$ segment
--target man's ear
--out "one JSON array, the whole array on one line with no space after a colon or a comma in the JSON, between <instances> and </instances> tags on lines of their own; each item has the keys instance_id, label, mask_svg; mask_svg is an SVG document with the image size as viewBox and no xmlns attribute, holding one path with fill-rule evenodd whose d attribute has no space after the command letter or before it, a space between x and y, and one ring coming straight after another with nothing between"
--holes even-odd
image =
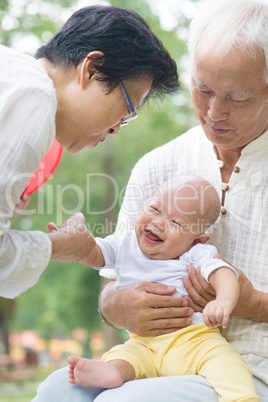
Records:
<instances>
[{"instance_id":1,"label":"man's ear","mask_svg":"<svg viewBox=\"0 0 268 402\"><path fill-rule=\"evenodd\" d=\"M86 87L90 80L95 79L95 76L98 71L96 68L97 63L98 65L103 64L104 60L104 53L100 51L91 51L85 58L82 62L82 63L78 72L79 76L79 83L83 90Z\"/></svg>"},{"instance_id":2,"label":"man's ear","mask_svg":"<svg viewBox=\"0 0 268 402\"><path fill-rule=\"evenodd\" d=\"M204 234L201 234L194 240L193 245L195 245L199 243L205 244L203 243L205 243L210 239L210 235L206 233L202 233Z\"/></svg>"}]
</instances>

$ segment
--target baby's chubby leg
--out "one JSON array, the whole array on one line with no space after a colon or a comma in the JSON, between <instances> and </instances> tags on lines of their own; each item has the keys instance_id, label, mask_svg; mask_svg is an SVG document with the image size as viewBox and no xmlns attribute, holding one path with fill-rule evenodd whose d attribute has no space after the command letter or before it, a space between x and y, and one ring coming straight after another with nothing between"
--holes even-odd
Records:
<instances>
[{"instance_id":1,"label":"baby's chubby leg","mask_svg":"<svg viewBox=\"0 0 268 402\"><path fill-rule=\"evenodd\" d=\"M73 356L69 356L67 360L69 364L69 382L75 384L88 387L91 386L105 388L114 388L120 386L125 382L135 379L135 373L133 367L127 362L123 360L114 360L107 362L92 360Z\"/></svg>"}]
</instances>

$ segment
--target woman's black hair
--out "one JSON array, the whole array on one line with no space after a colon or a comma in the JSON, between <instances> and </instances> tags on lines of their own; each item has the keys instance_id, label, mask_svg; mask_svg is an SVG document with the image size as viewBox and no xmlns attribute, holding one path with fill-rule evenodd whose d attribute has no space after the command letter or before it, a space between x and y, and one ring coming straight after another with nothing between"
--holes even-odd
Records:
<instances>
[{"instance_id":1,"label":"woman's black hair","mask_svg":"<svg viewBox=\"0 0 268 402\"><path fill-rule=\"evenodd\" d=\"M107 82L111 92L120 80L131 79L144 75L153 80L149 96L159 96L176 92L179 87L178 76L176 64L155 34L151 30L147 23L136 12L119 7L95 5L83 8L74 13L67 21L60 31L45 45L38 49L35 55L37 59L45 58L54 66L67 68L75 66L92 51L102 51L105 57L96 59L96 69L101 73L98 79Z\"/></svg>"}]
</instances>

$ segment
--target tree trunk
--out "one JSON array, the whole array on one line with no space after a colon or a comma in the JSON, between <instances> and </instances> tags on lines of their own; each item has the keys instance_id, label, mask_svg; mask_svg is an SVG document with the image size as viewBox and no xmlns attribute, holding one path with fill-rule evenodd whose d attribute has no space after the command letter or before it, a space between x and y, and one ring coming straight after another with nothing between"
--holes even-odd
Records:
<instances>
[{"instance_id":1,"label":"tree trunk","mask_svg":"<svg viewBox=\"0 0 268 402\"><path fill-rule=\"evenodd\" d=\"M9 332L9 321L7 320L1 320L0 323L0 354L9 354L9 344L8 340Z\"/></svg>"},{"instance_id":2,"label":"tree trunk","mask_svg":"<svg viewBox=\"0 0 268 402\"><path fill-rule=\"evenodd\" d=\"M14 315L15 307L15 301L10 299L0 298L0 354L8 354L9 352L9 340L8 342L10 325L12 319Z\"/></svg>"}]
</instances>

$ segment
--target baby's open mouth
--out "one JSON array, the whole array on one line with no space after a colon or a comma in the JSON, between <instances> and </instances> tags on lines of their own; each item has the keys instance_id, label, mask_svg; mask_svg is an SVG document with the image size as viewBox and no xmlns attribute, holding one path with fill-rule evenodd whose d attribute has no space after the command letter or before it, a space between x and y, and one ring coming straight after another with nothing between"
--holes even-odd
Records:
<instances>
[{"instance_id":1,"label":"baby's open mouth","mask_svg":"<svg viewBox=\"0 0 268 402\"><path fill-rule=\"evenodd\" d=\"M145 240L151 243L159 243L164 241L159 237L159 236L152 232L148 230L146 230L144 234Z\"/></svg>"}]
</instances>

